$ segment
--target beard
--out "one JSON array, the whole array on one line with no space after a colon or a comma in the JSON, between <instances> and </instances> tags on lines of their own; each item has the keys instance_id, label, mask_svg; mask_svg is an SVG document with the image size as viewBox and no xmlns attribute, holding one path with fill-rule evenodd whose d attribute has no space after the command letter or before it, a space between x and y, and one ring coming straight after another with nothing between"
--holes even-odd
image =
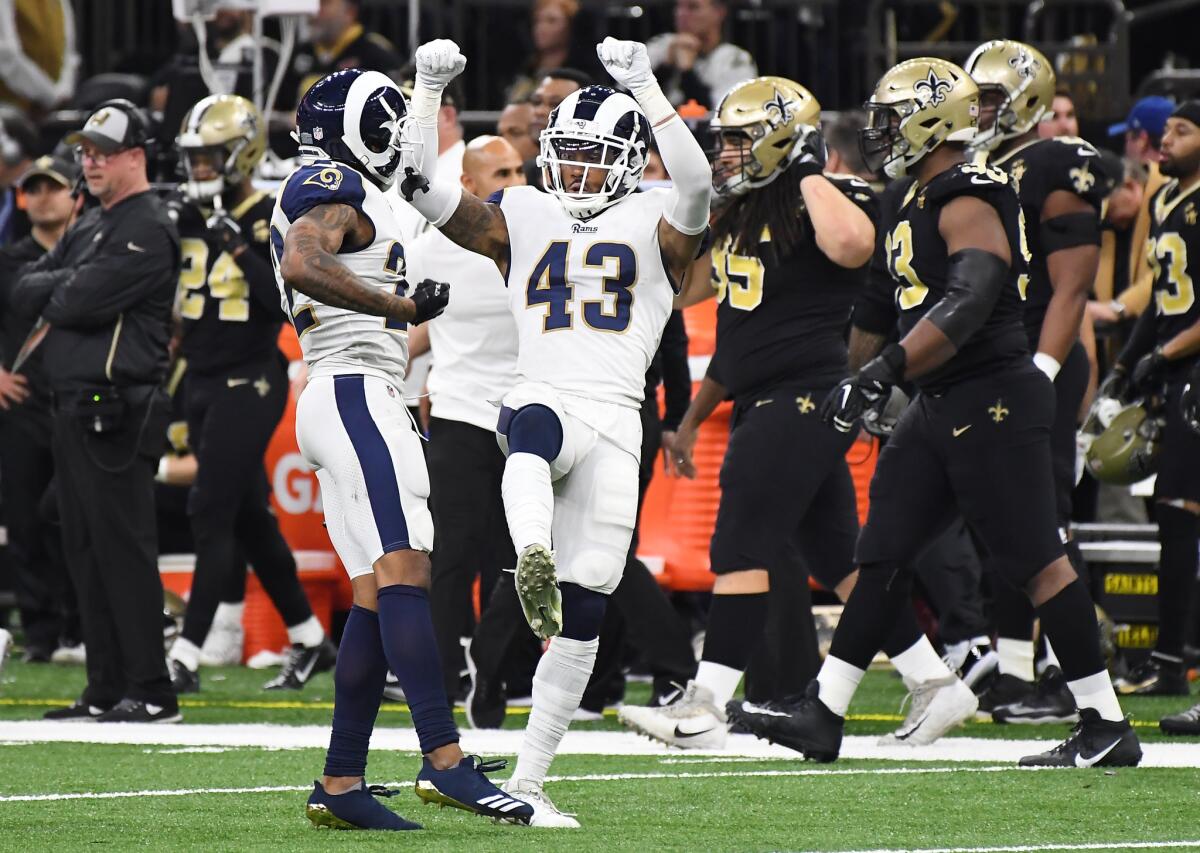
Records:
<instances>
[{"instance_id":1,"label":"beard","mask_svg":"<svg viewBox=\"0 0 1200 853\"><path fill-rule=\"evenodd\" d=\"M1164 158L1160 165L1160 172L1165 176L1175 178L1183 178L1194 174L1200 170L1200 149L1183 156Z\"/></svg>"}]
</instances>

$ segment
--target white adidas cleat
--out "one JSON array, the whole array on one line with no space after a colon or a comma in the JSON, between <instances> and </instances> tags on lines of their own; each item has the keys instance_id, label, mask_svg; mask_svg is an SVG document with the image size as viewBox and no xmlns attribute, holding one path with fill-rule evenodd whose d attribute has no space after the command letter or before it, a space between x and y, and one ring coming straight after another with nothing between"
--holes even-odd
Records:
<instances>
[{"instance_id":1,"label":"white adidas cleat","mask_svg":"<svg viewBox=\"0 0 1200 853\"><path fill-rule=\"evenodd\" d=\"M533 807L534 812L528 823L530 827L545 828L580 828L580 824L574 815L560 811L545 793L542 785L528 780L510 779L503 784L501 789Z\"/></svg>"},{"instance_id":2,"label":"white adidas cleat","mask_svg":"<svg viewBox=\"0 0 1200 853\"><path fill-rule=\"evenodd\" d=\"M686 749L702 749L719 750L724 748L729 730L725 714L715 706L711 690L690 680L685 690L674 702L663 706L640 706L626 705L619 710L618 719L624 725L662 743Z\"/></svg>"},{"instance_id":3,"label":"white adidas cleat","mask_svg":"<svg viewBox=\"0 0 1200 853\"><path fill-rule=\"evenodd\" d=\"M214 621L200 651L200 664L204 666L236 666L241 664L243 655L244 629L240 622L229 620Z\"/></svg>"},{"instance_id":4,"label":"white adidas cleat","mask_svg":"<svg viewBox=\"0 0 1200 853\"><path fill-rule=\"evenodd\" d=\"M944 678L933 679L915 685L909 684L910 692L905 701L911 700L911 707L905 720L896 731L880 738L879 745L903 745L918 746L932 744L951 729L974 717L978 706L978 699L962 680L952 675Z\"/></svg>"}]
</instances>

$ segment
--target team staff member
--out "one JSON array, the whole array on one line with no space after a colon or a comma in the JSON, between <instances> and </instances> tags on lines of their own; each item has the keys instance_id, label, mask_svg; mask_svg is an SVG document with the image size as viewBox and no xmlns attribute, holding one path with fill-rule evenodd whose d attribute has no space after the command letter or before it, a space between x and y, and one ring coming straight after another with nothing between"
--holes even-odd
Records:
<instances>
[{"instance_id":1,"label":"team staff member","mask_svg":"<svg viewBox=\"0 0 1200 853\"><path fill-rule=\"evenodd\" d=\"M97 719L104 721L172 722L181 719L167 671L162 644L163 589L157 566L154 480L169 412L162 386L167 367L172 305L180 268L179 236L160 199L151 193L146 173L146 120L129 101L109 101L91 115L82 130L67 137L68 144L77 145L89 191L101 205L86 212L53 250L29 267L13 291L14 306L32 317L40 316L50 327L42 345L45 369L54 397L54 458L66 561L82 606L82 628L87 651L87 685L78 703L46 714L49 719Z\"/></svg>"},{"instance_id":2,"label":"team staff member","mask_svg":"<svg viewBox=\"0 0 1200 853\"><path fill-rule=\"evenodd\" d=\"M266 148L265 125L257 108L244 97L215 94L198 102L185 116L177 142L187 179L175 209L182 240L183 269L180 276L181 352L188 369L185 404L189 441L199 466L188 499L188 513L195 543L196 567L182 631L168 655L172 681L177 693L198 691L200 654L223 591L241 574L236 562L247 558L287 628L291 648L279 674L265 685L267 689L299 689L312 675L332 668L337 652L314 615L298 579L294 558L267 503L269 489L261 459L286 407L288 388L286 361L276 346L283 315L270 257L269 224L275 198L254 188L250 177Z\"/></svg>"}]
</instances>

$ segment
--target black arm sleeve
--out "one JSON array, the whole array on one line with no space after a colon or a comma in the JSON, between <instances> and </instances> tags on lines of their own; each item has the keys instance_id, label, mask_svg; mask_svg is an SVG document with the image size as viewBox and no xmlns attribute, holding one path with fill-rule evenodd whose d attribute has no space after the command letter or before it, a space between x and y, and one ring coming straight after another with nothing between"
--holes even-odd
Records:
<instances>
[{"instance_id":1,"label":"black arm sleeve","mask_svg":"<svg viewBox=\"0 0 1200 853\"><path fill-rule=\"evenodd\" d=\"M272 316L278 315L277 319L283 320L282 305L273 267L269 258L269 244L262 242L251 242L236 260L246 279L251 296L256 302Z\"/></svg>"},{"instance_id":2,"label":"black arm sleeve","mask_svg":"<svg viewBox=\"0 0 1200 853\"><path fill-rule=\"evenodd\" d=\"M1144 355L1152 350L1156 343L1155 314L1155 305L1152 299L1150 304L1137 319L1129 338L1117 357L1116 364L1130 373L1137 361Z\"/></svg>"},{"instance_id":3,"label":"black arm sleeve","mask_svg":"<svg viewBox=\"0 0 1200 853\"><path fill-rule=\"evenodd\" d=\"M1081 212L1061 215L1041 222L1039 232L1044 252L1048 255L1060 250L1086 245L1100 245L1100 227L1098 215L1094 212Z\"/></svg>"},{"instance_id":4,"label":"black arm sleeve","mask_svg":"<svg viewBox=\"0 0 1200 853\"><path fill-rule=\"evenodd\" d=\"M688 338L681 311L672 311L665 327L660 345L661 363L665 402L665 412L662 423L663 429L670 431L677 430L691 400L691 378L688 357Z\"/></svg>"},{"instance_id":5,"label":"black arm sleeve","mask_svg":"<svg viewBox=\"0 0 1200 853\"><path fill-rule=\"evenodd\" d=\"M964 249L950 256L945 296L928 311L925 317L947 336L956 348L961 348L966 342L988 319L1009 276L1010 265L996 255L980 249Z\"/></svg>"}]
</instances>

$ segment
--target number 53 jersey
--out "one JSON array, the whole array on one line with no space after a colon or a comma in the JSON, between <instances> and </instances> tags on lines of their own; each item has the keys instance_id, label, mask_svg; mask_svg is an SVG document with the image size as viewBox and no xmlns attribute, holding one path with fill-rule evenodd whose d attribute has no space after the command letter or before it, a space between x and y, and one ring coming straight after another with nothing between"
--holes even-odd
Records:
<instances>
[{"instance_id":1,"label":"number 53 jersey","mask_svg":"<svg viewBox=\"0 0 1200 853\"><path fill-rule=\"evenodd\" d=\"M1200 320L1200 306L1196 301L1195 281L1200 272L1200 263L1191 263L1200 257L1200 183L1181 192L1178 179L1171 179L1155 194L1150 203L1151 225L1145 249L1153 276L1153 295L1156 343L1161 345ZM1171 362L1172 377L1184 373L1196 361L1193 357Z\"/></svg>"},{"instance_id":2,"label":"number 53 jersey","mask_svg":"<svg viewBox=\"0 0 1200 853\"><path fill-rule=\"evenodd\" d=\"M661 252L657 231L669 190L659 189L633 193L586 222L566 213L554 197L535 188L520 186L494 193L489 202L498 203L505 216L510 239L510 260L507 281L510 309L517 324L519 344L517 370L520 380L546 383L561 393L638 408L644 398L645 376L671 311L674 289Z\"/></svg>"}]
</instances>

